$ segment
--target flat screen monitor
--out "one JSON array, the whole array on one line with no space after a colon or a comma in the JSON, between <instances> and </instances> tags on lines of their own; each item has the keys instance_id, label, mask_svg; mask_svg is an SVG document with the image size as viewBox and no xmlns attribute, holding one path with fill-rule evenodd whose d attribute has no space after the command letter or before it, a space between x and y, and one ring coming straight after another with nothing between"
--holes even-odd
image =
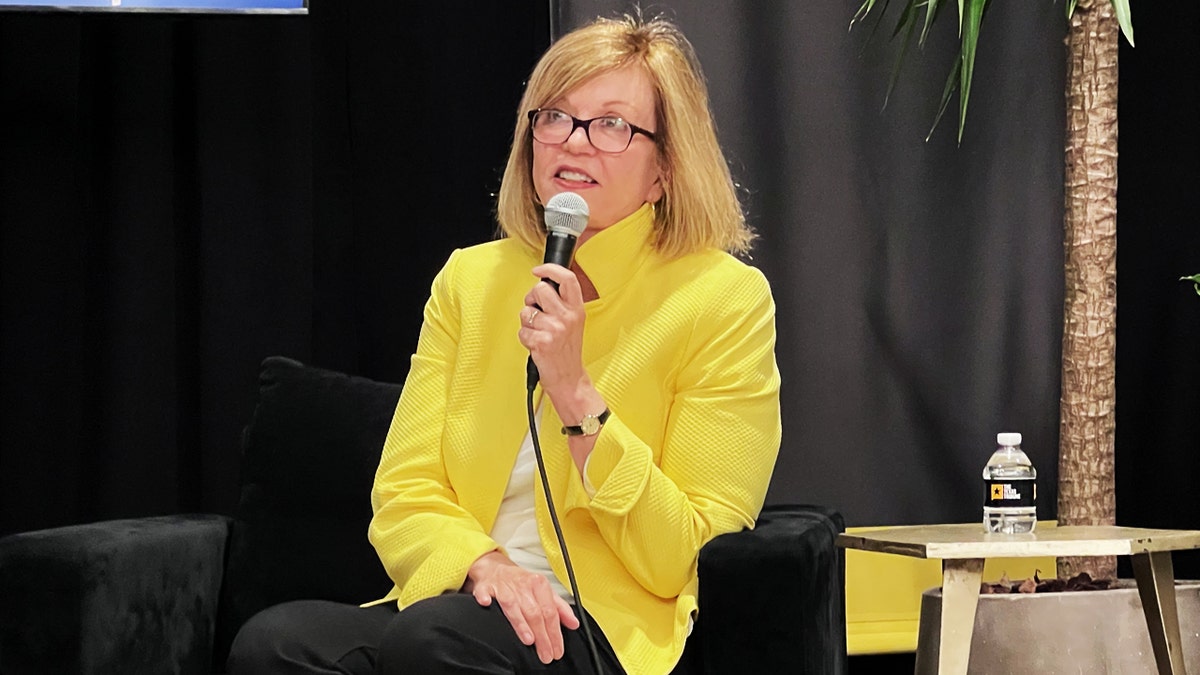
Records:
<instances>
[{"instance_id":1,"label":"flat screen monitor","mask_svg":"<svg viewBox=\"0 0 1200 675\"><path fill-rule=\"evenodd\" d=\"M307 13L308 0L0 0L0 10L68 11L167 12L219 13L261 13L282 14Z\"/></svg>"}]
</instances>

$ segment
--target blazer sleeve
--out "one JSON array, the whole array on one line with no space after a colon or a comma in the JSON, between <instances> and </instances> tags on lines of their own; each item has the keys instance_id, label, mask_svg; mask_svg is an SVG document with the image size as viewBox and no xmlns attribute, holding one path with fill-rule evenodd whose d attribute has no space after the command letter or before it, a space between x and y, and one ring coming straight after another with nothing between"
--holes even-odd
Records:
<instances>
[{"instance_id":1,"label":"blazer sleeve","mask_svg":"<svg viewBox=\"0 0 1200 675\"><path fill-rule=\"evenodd\" d=\"M435 279L425 309L419 341L384 445L372 492L373 515L368 535L389 575L400 590L400 606L461 587L471 563L486 552L499 548L473 515L460 506L445 471L441 449L448 388L458 348L460 314L453 291L453 280L459 252L454 253Z\"/></svg>"},{"instance_id":2,"label":"blazer sleeve","mask_svg":"<svg viewBox=\"0 0 1200 675\"><path fill-rule=\"evenodd\" d=\"M775 359L775 308L767 281L758 270L744 266L736 279L708 286L718 288L697 320L678 380L674 400L669 411L660 459L656 466L653 450L622 422L616 410L599 435L587 465L588 481L596 487L588 507L604 539L640 584L661 598L677 597L694 576L699 549L716 535L751 527L762 506L780 444L779 376Z\"/></svg>"}]
</instances>

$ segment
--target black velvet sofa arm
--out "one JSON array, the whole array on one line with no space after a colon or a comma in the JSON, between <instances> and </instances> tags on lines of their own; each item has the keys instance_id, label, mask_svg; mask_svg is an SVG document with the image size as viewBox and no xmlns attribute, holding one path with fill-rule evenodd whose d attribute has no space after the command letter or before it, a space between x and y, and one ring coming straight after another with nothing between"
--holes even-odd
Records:
<instances>
[{"instance_id":1,"label":"black velvet sofa arm","mask_svg":"<svg viewBox=\"0 0 1200 675\"><path fill-rule=\"evenodd\" d=\"M692 672L707 675L729 674L790 673L840 675L848 671L844 594L844 556L834 540L845 529L842 515L829 507L809 505L777 505L764 508L754 529L720 536L705 545L699 556L699 592L700 614L684 655Z\"/></svg>"},{"instance_id":2,"label":"black velvet sofa arm","mask_svg":"<svg viewBox=\"0 0 1200 675\"><path fill-rule=\"evenodd\" d=\"M17 534L0 539L0 674L13 675L24 673L210 673L212 668L213 636L229 526L228 518L212 515L183 515L102 522Z\"/></svg>"}]
</instances>

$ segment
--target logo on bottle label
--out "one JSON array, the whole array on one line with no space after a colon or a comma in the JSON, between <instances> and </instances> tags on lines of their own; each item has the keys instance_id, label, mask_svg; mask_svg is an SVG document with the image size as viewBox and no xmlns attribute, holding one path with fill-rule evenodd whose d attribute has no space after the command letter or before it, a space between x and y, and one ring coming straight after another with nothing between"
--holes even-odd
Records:
<instances>
[{"instance_id":1,"label":"logo on bottle label","mask_svg":"<svg viewBox=\"0 0 1200 675\"><path fill-rule=\"evenodd\" d=\"M985 506L994 508L1017 507L1030 507L1036 504L1036 483L1034 479L1027 478L1024 479L985 480Z\"/></svg>"}]
</instances>

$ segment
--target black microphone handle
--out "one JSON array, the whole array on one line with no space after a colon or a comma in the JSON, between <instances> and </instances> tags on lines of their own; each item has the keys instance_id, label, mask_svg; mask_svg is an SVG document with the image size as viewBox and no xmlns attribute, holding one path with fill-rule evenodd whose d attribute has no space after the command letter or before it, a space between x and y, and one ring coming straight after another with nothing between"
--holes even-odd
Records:
<instances>
[{"instance_id":1,"label":"black microphone handle","mask_svg":"<svg viewBox=\"0 0 1200 675\"><path fill-rule=\"evenodd\" d=\"M552 231L547 234L544 263L554 263L566 268L570 267L577 238L574 234ZM531 355L527 362L527 389L533 389L541 378ZM543 277L542 281L547 282L557 293L559 289L559 284L551 279ZM540 311L541 307L536 304L533 306Z\"/></svg>"},{"instance_id":2,"label":"black microphone handle","mask_svg":"<svg viewBox=\"0 0 1200 675\"><path fill-rule=\"evenodd\" d=\"M577 239L574 234L551 231L547 235L544 263L554 263L566 268L570 268ZM559 285L551 279L543 278L557 293Z\"/></svg>"}]
</instances>

